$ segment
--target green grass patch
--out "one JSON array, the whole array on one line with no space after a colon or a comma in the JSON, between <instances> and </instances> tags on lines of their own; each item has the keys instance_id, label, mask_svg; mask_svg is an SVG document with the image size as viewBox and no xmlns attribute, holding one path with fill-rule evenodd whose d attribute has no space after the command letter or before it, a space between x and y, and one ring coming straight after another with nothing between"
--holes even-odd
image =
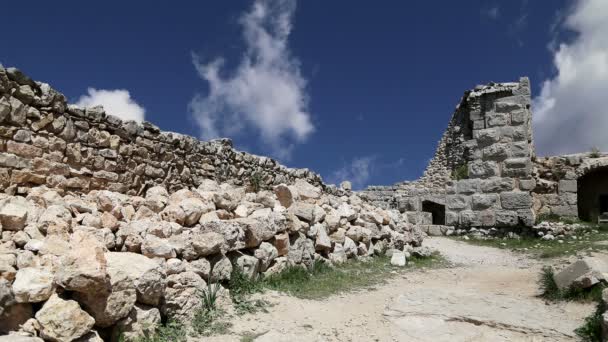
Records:
<instances>
[{"instance_id":1,"label":"green grass patch","mask_svg":"<svg viewBox=\"0 0 608 342\"><path fill-rule=\"evenodd\" d=\"M168 322L159 326L154 333L148 336L144 336L137 339L133 342L186 342L188 335L187 331L184 325L180 323L173 321ZM120 342L131 342L124 338L124 335L118 338Z\"/></svg>"},{"instance_id":2,"label":"green grass patch","mask_svg":"<svg viewBox=\"0 0 608 342\"><path fill-rule=\"evenodd\" d=\"M404 270L415 268L438 266L444 262L443 258L438 254L434 254L430 257L425 259L412 257L408 259L408 267L401 268L390 265L390 258L383 256L372 257L366 261L350 260L341 265L333 267L317 261L310 269L299 267L290 267L278 274L269 277L263 280L264 287L286 293L299 298L310 299L322 299L339 293L352 291L360 289L368 289L384 282Z\"/></svg>"},{"instance_id":3,"label":"green grass patch","mask_svg":"<svg viewBox=\"0 0 608 342\"><path fill-rule=\"evenodd\" d=\"M594 229L586 228L580 230L576 232L576 240L570 237L564 237L561 241L556 238L555 240L544 240L535 237L525 236L516 239L510 238L492 238L488 239L480 238L470 238L466 240L460 237L455 237L455 239L471 244L510 250L518 252L528 253L535 257L544 258L553 258L574 255L584 252L591 252L608 251L608 232L604 226L598 227L596 224ZM603 241L607 244L598 244Z\"/></svg>"}]
</instances>

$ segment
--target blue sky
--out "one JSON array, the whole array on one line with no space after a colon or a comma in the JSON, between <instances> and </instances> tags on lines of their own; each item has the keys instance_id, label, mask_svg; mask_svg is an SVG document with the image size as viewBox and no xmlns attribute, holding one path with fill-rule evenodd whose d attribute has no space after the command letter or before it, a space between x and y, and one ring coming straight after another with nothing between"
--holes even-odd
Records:
<instances>
[{"instance_id":1,"label":"blue sky","mask_svg":"<svg viewBox=\"0 0 608 342\"><path fill-rule=\"evenodd\" d=\"M590 108L568 107L572 90L582 88L570 80L584 74L577 82L588 82L590 73L601 90L607 90L608 68L608 39L603 39L608 13L603 0L509 1L320 1L260 0L255 1L149 1L144 5L121 1L88 2L68 1L31 3L16 1L4 4L0 18L5 28L0 51L1 64L18 67L37 80L48 82L74 102L90 104L105 94L122 112L144 118L166 130L207 138L215 135L230 136L240 150L276 157L290 167L308 167L330 181L353 179L358 187L370 184L387 184L420 177L463 91L489 81L514 81L525 74L531 78L534 95L542 112L537 126L551 123L550 130L562 130L578 118L571 113L590 113L608 118L606 112L598 113L600 95L584 93L597 106ZM608 139L594 135L578 144L552 145L552 135L540 134L540 149L547 154L588 150L592 145L608 149ZM586 73L571 72L578 62L587 65ZM595 50L599 53L587 63L579 57ZM587 135L589 127L581 127L581 137ZM608 120L598 126L608 129Z\"/></svg>"}]
</instances>

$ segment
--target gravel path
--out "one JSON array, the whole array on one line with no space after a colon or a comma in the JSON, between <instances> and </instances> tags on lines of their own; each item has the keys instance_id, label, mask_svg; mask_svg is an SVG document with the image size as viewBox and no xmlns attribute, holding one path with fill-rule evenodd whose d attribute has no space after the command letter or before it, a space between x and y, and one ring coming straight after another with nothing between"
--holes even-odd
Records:
<instances>
[{"instance_id":1,"label":"gravel path","mask_svg":"<svg viewBox=\"0 0 608 342\"><path fill-rule=\"evenodd\" d=\"M264 298L275 304L268 312L243 316L233 322L233 335L217 336L204 341L241 341L241 336L248 334L260 334L254 341L261 342L337 341L567 341L577 340L573 331L594 310L593 305L574 303L548 304L538 298L537 280L542 264L525 256L494 248L476 246L444 238L428 238L424 244L441 252L455 267L405 273L372 291L343 294L320 301L303 300L276 293L265 293Z\"/></svg>"}]
</instances>

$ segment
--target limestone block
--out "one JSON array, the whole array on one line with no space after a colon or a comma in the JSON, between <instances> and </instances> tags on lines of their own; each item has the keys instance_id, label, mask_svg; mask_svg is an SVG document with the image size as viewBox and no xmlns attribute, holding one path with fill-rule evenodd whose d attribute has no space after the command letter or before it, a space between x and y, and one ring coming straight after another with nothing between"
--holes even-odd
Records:
<instances>
[{"instance_id":1,"label":"limestone block","mask_svg":"<svg viewBox=\"0 0 608 342\"><path fill-rule=\"evenodd\" d=\"M482 147L492 145L500 140L500 135L499 131L495 128L486 128L488 129L478 130L473 132L473 138L477 140L478 144Z\"/></svg>"},{"instance_id":2,"label":"limestone block","mask_svg":"<svg viewBox=\"0 0 608 342\"><path fill-rule=\"evenodd\" d=\"M496 113L508 113L522 109L522 105L518 104L519 103L506 102L496 101L494 104L494 109Z\"/></svg>"},{"instance_id":3,"label":"limestone block","mask_svg":"<svg viewBox=\"0 0 608 342\"><path fill-rule=\"evenodd\" d=\"M569 192L577 192L577 181L575 180L560 180L559 182L559 186L558 188L560 193Z\"/></svg>"},{"instance_id":4,"label":"limestone block","mask_svg":"<svg viewBox=\"0 0 608 342\"><path fill-rule=\"evenodd\" d=\"M469 171L469 178L480 178L484 179L499 175L499 167L496 162L488 161L475 161L468 164Z\"/></svg>"},{"instance_id":5,"label":"limestone block","mask_svg":"<svg viewBox=\"0 0 608 342\"><path fill-rule=\"evenodd\" d=\"M456 182L456 190L458 194L471 194L479 192L479 186L480 180L478 179L463 179L465 180L460 180Z\"/></svg>"},{"instance_id":6,"label":"limestone block","mask_svg":"<svg viewBox=\"0 0 608 342\"><path fill-rule=\"evenodd\" d=\"M525 157L529 158L530 154L530 147L527 141L522 141L524 142L514 142L510 144L510 153L513 158L520 158Z\"/></svg>"},{"instance_id":7,"label":"limestone block","mask_svg":"<svg viewBox=\"0 0 608 342\"><path fill-rule=\"evenodd\" d=\"M485 120L481 119L482 120L473 120L473 129L476 130L481 130L486 128L485 124Z\"/></svg>"},{"instance_id":8,"label":"limestone block","mask_svg":"<svg viewBox=\"0 0 608 342\"><path fill-rule=\"evenodd\" d=\"M498 203L498 194L474 194L471 198L471 204L473 210L483 210L491 208L496 207Z\"/></svg>"},{"instance_id":9,"label":"limestone block","mask_svg":"<svg viewBox=\"0 0 608 342\"><path fill-rule=\"evenodd\" d=\"M480 222L482 227L494 227L496 224L496 215L494 210L485 210L478 213Z\"/></svg>"},{"instance_id":10,"label":"limestone block","mask_svg":"<svg viewBox=\"0 0 608 342\"><path fill-rule=\"evenodd\" d=\"M536 180L534 179L520 179L519 182L519 189L523 191L529 191L533 190L536 186Z\"/></svg>"},{"instance_id":11,"label":"limestone block","mask_svg":"<svg viewBox=\"0 0 608 342\"><path fill-rule=\"evenodd\" d=\"M446 211L445 220L445 224L449 226L458 226L459 222L459 216L457 212L451 211Z\"/></svg>"},{"instance_id":12,"label":"limestone block","mask_svg":"<svg viewBox=\"0 0 608 342\"><path fill-rule=\"evenodd\" d=\"M486 113L486 121L487 127L500 127L505 126L509 124L509 120L510 118L508 114L498 113L494 113L488 112L490 113Z\"/></svg>"},{"instance_id":13,"label":"limestone block","mask_svg":"<svg viewBox=\"0 0 608 342\"><path fill-rule=\"evenodd\" d=\"M471 210L465 210L461 212L460 213L460 225L466 227L476 227L481 226L481 220L477 214L478 213Z\"/></svg>"},{"instance_id":14,"label":"limestone block","mask_svg":"<svg viewBox=\"0 0 608 342\"><path fill-rule=\"evenodd\" d=\"M45 339L53 341L72 341L84 335L89 332L95 323L95 320L83 310L80 307L76 301L72 300L65 300L54 294L42 307L35 315L41 327L41 336Z\"/></svg>"},{"instance_id":15,"label":"limestone block","mask_svg":"<svg viewBox=\"0 0 608 342\"><path fill-rule=\"evenodd\" d=\"M513 211L512 211L499 210L495 212L496 218L496 226L502 227L515 226L518 224L518 216L517 212Z\"/></svg>"},{"instance_id":16,"label":"limestone block","mask_svg":"<svg viewBox=\"0 0 608 342\"><path fill-rule=\"evenodd\" d=\"M518 192L504 192L500 194L502 208L510 210L523 209L528 209L532 207L532 196L527 192L516 191Z\"/></svg>"},{"instance_id":17,"label":"limestone block","mask_svg":"<svg viewBox=\"0 0 608 342\"><path fill-rule=\"evenodd\" d=\"M576 205L570 205L564 204L566 205L560 205L551 207L551 213L561 217L578 217L578 209Z\"/></svg>"},{"instance_id":18,"label":"limestone block","mask_svg":"<svg viewBox=\"0 0 608 342\"><path fill-rule=\"evenodd\" d=\"M526 141L530 140L531 131L527 130L525 126L516 126L514 127L513 128L513 132L512 137L513 141L517 142L518 141Z\"/></svg>"},{"instance_id":19,"label":"limestone block","mask_svg":"<svg viewBox=\"0 0 608 342\"><path fill-rule=\"evenodd\" d=\"M461 210L469 208L470 204L470 198L469 196L459 195L449 195L447 196L446 197L446 205L447 209L456 210Z\"/></svg>"},{"instance_id":20,"label":"limestone block","mask_svg":"<svg viewBox=\"0 0 608 342\"><path fill-rule=\"evenodd\" d=\"M554 275L554 279L558 287L563 290L573 287L582 288L588 288L602 281L606 281L606 274L608 274L608 260L603 256L598 256L596 257L586 257L581 260L579 260Z\"/></svg>"},{"instance_id":21,"label":"limestone block","mask_svg":"<svg viewBox=\"0 0 608 342\"><path fill-rule=\"evenodd\" d=\"M531 209L519 209L521 210L517 210L518 218L520 223L525 226L527 227L531 227L535 225L536 221L536 216L535 212Z\"/></svg>"},{"instance_id":22,"label":"limestone block","mask_svg":"<svg viewBox=\"0 0 608 342\"><path fill-rule=\"evenodd\" d=\"M521 125L527 123L529 115L528 115L527 111L523 110L519 110L511 113L511 124L514 126Z\"/></svg>"},{"instance_id":23,"label":"limestone block","mask_svg":"<svg viewBox=\"0 0 608 342\"><path fill-rule=\"evenodd\" d=\"M30 159L33 159L37 157L42 157L43 153L43 150L35 146L22 143L15 142L11 140L9 140L6 145L6 152Z\"/></svg>"},{"instance_id":24,"label":"limestone block","mask_svg":"<svg viewBox=\"0 0 608 342\"><path fill-rule=\"evenodd\" d=\"M484 148L483 151L483 156L484 160L502 161L510 157L510 148L509 144L505 143L497 143Z\"/></svg>"}]
</instances>

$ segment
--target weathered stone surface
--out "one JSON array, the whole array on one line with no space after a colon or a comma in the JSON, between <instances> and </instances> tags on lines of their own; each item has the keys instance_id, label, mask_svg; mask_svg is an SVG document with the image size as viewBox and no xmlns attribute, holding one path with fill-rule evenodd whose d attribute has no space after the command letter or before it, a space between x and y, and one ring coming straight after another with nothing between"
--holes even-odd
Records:
<instances>
[{"instance_id":1,"label":"weathered stone surface","mask_svg":"<svg viewBox=\"0 0 608 342\"><path fill-rule=\"evenodd\" d=\"M504 209L512 210L521 209L527 209L531 208L532 204L532 196L527 192L504 192L500 194L500 198L501 204Z\"/></svg>"},{"instance_id":2,"label":"weathered stone surface","mask_svg":"<svg viewBox=\"0 0 608 342\"><path fill-rule=\"evenodd\" d=\"M128 315L135 303L137 295L133 281L123 270L112 267L108 267L108 271L110 278L110 283L111 287L107 293L96 293L76 294L75 298L83 307L95 320L95 325L99 327L109 327Z\"/></svg>"},{"instance_id":3,"label":"weathered stone surface","mask_svg":"<svg viewBox=\"0 0 608 342\"><path fill-rule=\"evenodd\" d=\"M588 288L602 281L606 281L608 273L608 260L604 257L587 257L579 260L554 275L554 279L557 285L560 289L565 290L571 287L582 288Z\"/></svg>"},{"instance_id":4,"label":"weathered stone surface","mask_svg":"<svg viewBox=\"0 0 608 342\"><path fill-rule=\"evenodd\" d=\"M163 295L165 284L165 274L161 267L152 260L142 255L128 252L106 252L105 256L107 260L107 266L110 272L124 272L133 283L137 292L137 302L150 305L158 305Z\"/></svg>"},{"instance_id":5,"label":"weathered stone surface","mask_svg":"<svg viewBox=\"0 0 608 342\"><path fill-rule=\"evenodd\" d=\"M475 161L469 164L469 176L473 178L479 178L484 179L489 178L495 176L499 176L499 168L497 162L487 161Z\"/></svg>"},{"instance_id":6,"label":"weathered stone surface","mask_svg":"<svg viewBox=\"0 0 608 342\"><path fill-rule=\"evenodd\" d=\"M224 246L225 240L223 235L215 232L207 232L205 233L195 234L190 237L182 253L183 257L187 260L193 260L202 257L214 254L219 253Z\"/></svg>"},{"instance_id":7,"label":"weathered stone surface","mask_svg":"<svg viewBox=\"0 0 608 342\"><path fill-rule=\"evenodd\" d=\"M0 223L3 230L7 230L16 231L24 229L28 214L28 205L26 200L21 197L14 197L0 202Z\"/></svg>"},{"instance_id":8,"label":"weathered stone surface","mask_svg":"<svg viewBox=\"0 0 608 342\"><path fill-rule=\"evenodd\" d=\"M313 204L301 202L297 202L290 206L289 211L299 218L307 222L313 222L315 217L314 214L315 209L315 205Z\"/></svg>"},{"instance_id":9,"label":"weathered stone surface","mask_svg":"<svg viewBox=\"0 0 608 342\"><path fill-rule=\"evenodd\" d=\"M89 332L95 323L94 319L79 307L78 302L71 300L64 300L55 294L45 303L35 316L41 327L40 333L43 338L52 341L73 341L83 336Z\"/></svg>"},{"instance_id":10,"label":"weathered stone surface","mask_svg":"<svg viewBox=\"0 0 608 342\"><path fill-rule=\"evenodd\" d=\"M121 338L127 340L135 340L139 338L143 338L152 336L157 326L161 324L161 317L160 312L157 308L136 304L129 313L127 317L117 323L113 329L112 334L112 341L117 342L121 340Z\"/></svg>"},{"instance_id":11,"label":"weathered stone surface","mask_svg":"<svg viewBox=\"0 0 608 342\"><path fill-rule=\"evenodd\" d=\"M390 263L394 266L402 267L406 266L407 260L404 252L395 250L392 255Z\"/></svg>"},{"instance_id":12,"label":"weathered stone surface","mask_svg":"<svg viewBox=\"0 0 608 342\"><path fill-rule=\"evenodd\" d=\"M206 286L206 282L194 272L187 271L179 274L174 274L167 277L167 288L165 294L164 301L161 310L165 315L172 317L177 320L190 320L194 314L202 305L201 298L198 291Z\"/></svg>"},{"instance_id":13,"label":"weathered stone surface","mask_svg":"<svg viewBox=\"0 0 608 342\"><path fill-rule=\"evenodd\" d=\"M96 293L108 291L109 285L109 276L107 272L107 262L104 254L105 250L105 246L101 245L95 238L85 233L81 234L75 233L70 241L70 251L61 258L61 267L56 275L57 284L66 289L72 291L87 293Z\"/></svg>"},{"instance_id":14,"label":"weathered stone surface","mask_svg":"<svg viewBox=\"0 0 608 342\"><path fill-rule=\"evenodd\" d=\"M313 185L301 179L297 179L293 187L300 198L305 200L308 199L316 199L320 198L321 194L321 190Z\"/></svg>"},{"instance_id":15,"label":"weathered stone surface","mask_svg":"<svg viewBox=\"0 0 608 342\"><path fill-rule=\"evenodd\" d=\"M52 273L45 269L30 267L19 269L16 275L15 281L12 287L16 302L21 303L34 303L44 301L50 297L54 290L54 278Z\"/></svg>"}]
</instances>

